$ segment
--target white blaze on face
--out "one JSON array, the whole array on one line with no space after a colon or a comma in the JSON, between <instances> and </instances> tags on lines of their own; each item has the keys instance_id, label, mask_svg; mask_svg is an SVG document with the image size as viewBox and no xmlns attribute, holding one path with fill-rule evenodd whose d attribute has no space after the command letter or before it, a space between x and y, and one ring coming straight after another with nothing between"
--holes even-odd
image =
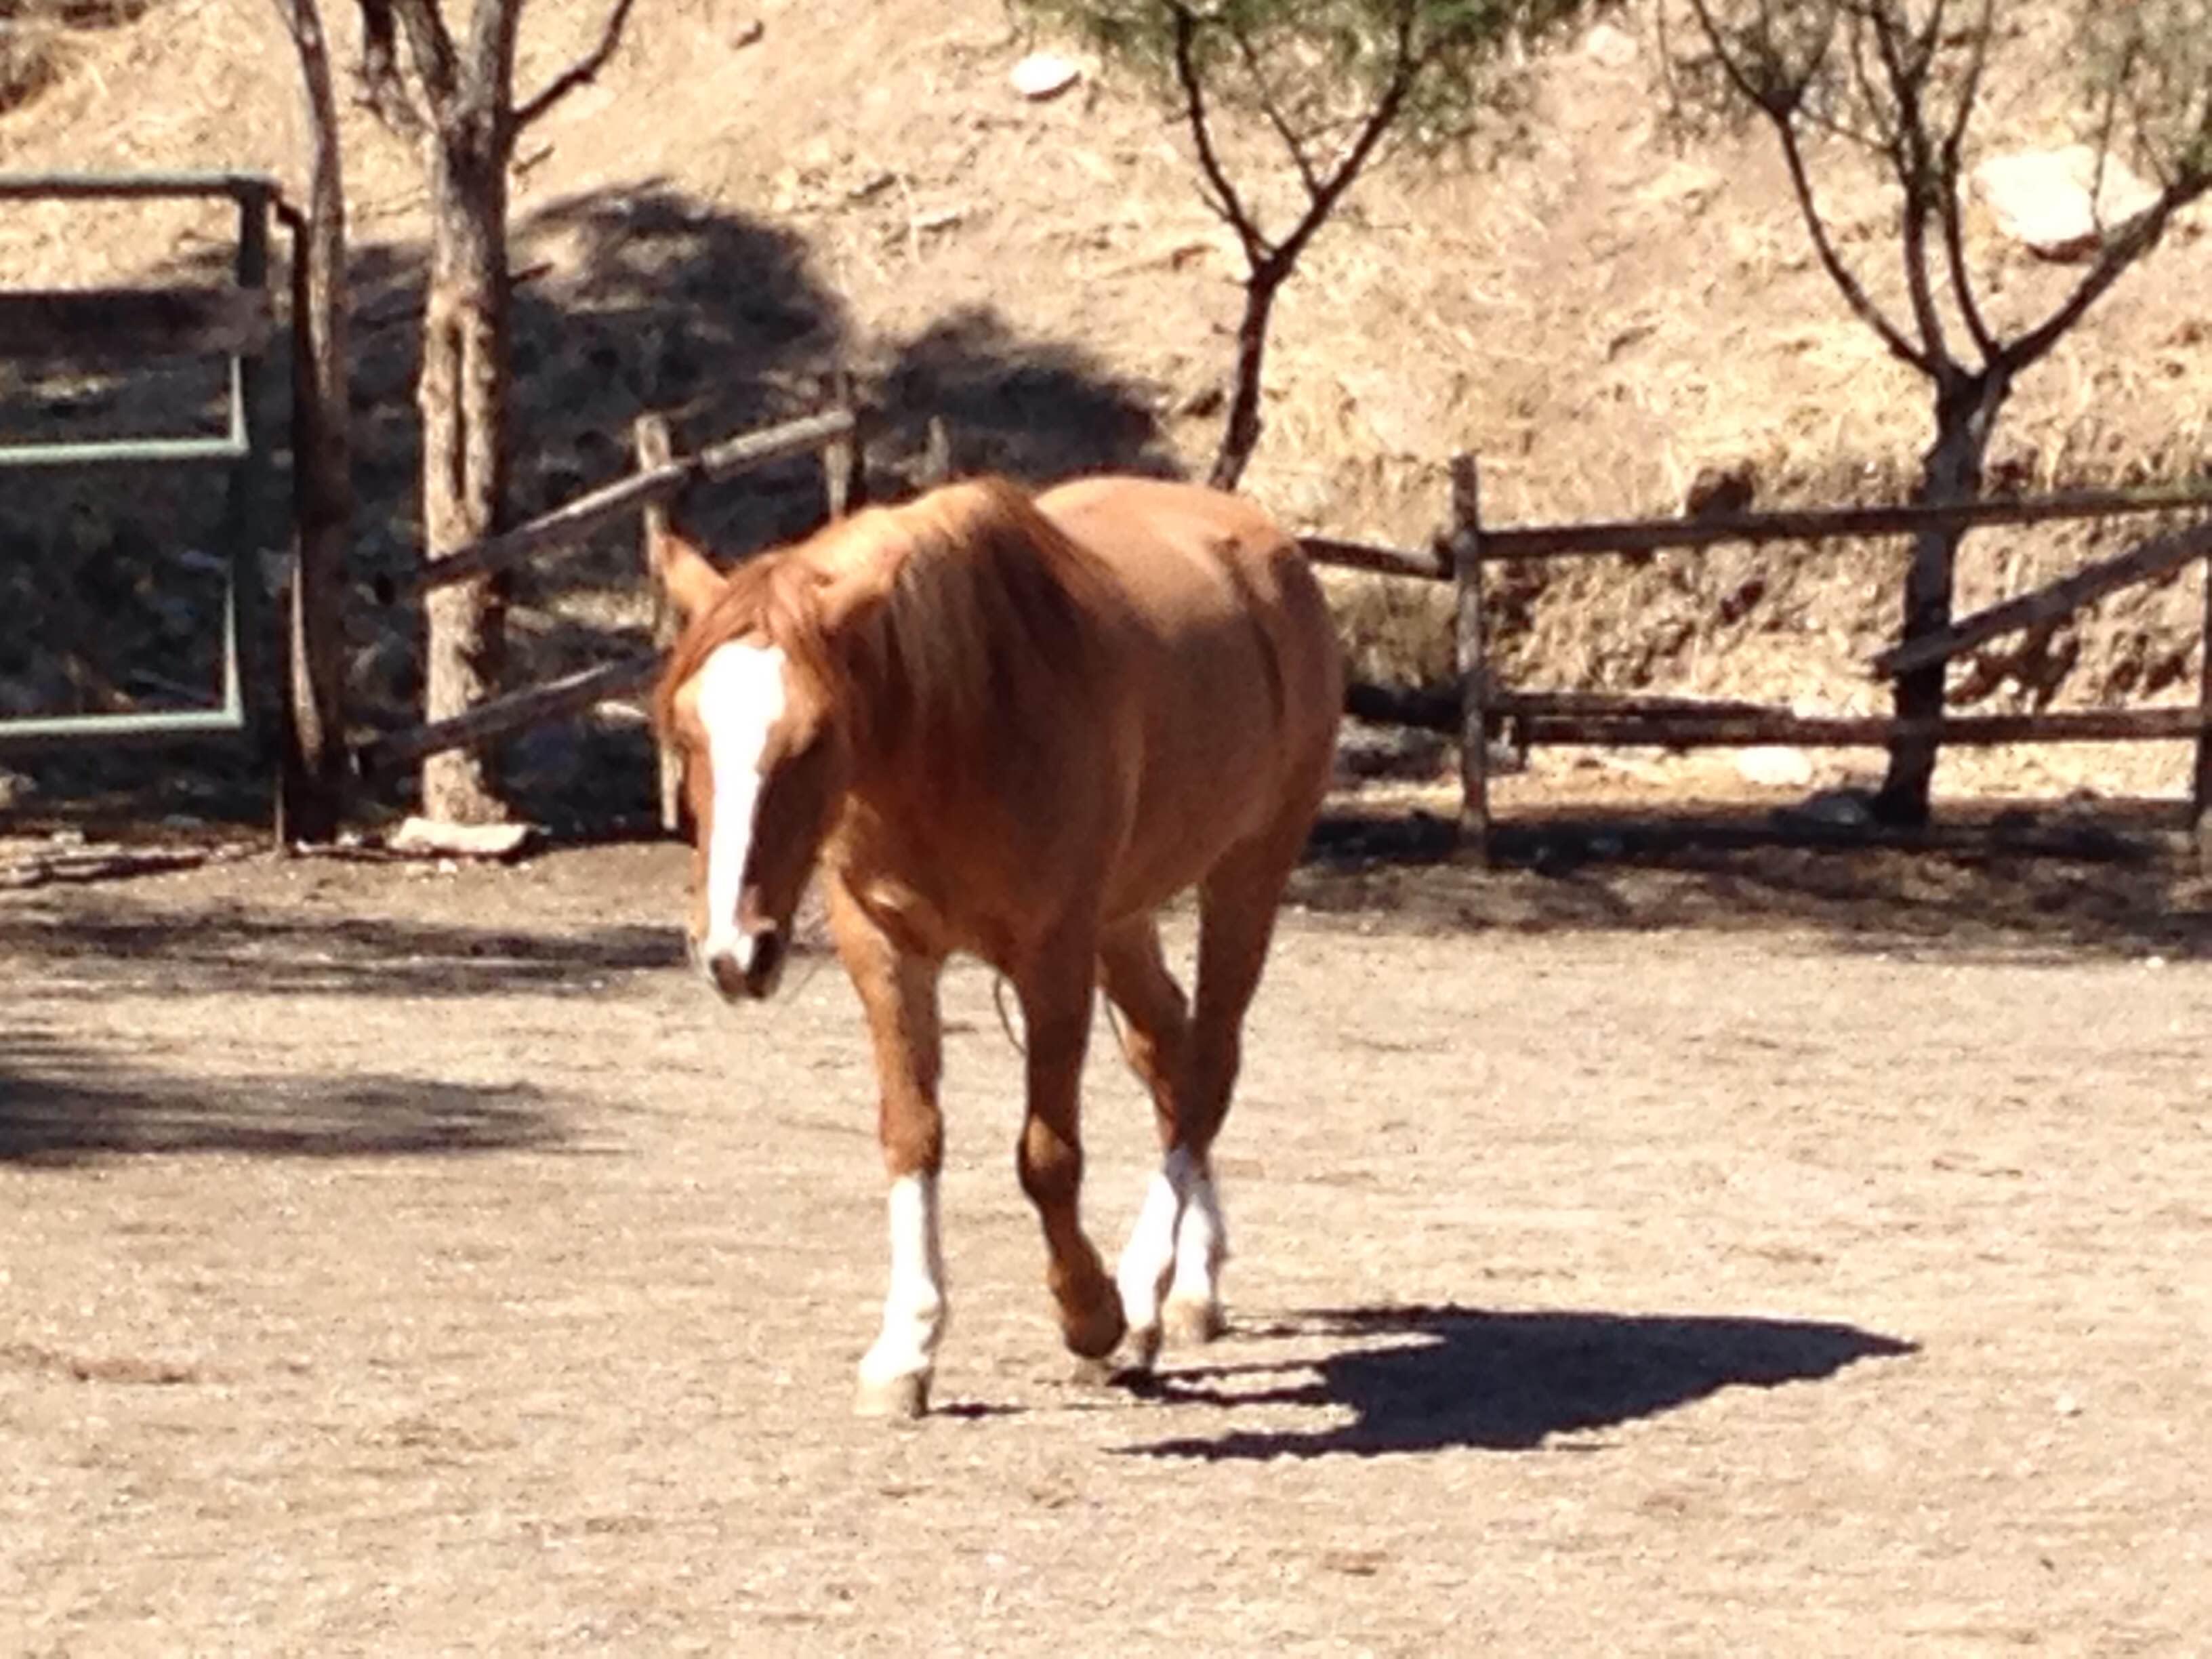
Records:
<instances>
[{"instance_id":1,"label":"white blaze on face","mask_svg":"<svg viewBox=\"0 0 2212 1659\"><path fill-rule=\"evenodd\" d=\"M786 703L785 657L776 647L732 641L710 653L698 672L697 715L706 736L713 793L706 878L708 927L701 948L704 962L730 956L742 970L750 969L755 942L738 927L737 911L762 781L761 764L769 733L783 714Z\"/></svg>"}]
</instances>

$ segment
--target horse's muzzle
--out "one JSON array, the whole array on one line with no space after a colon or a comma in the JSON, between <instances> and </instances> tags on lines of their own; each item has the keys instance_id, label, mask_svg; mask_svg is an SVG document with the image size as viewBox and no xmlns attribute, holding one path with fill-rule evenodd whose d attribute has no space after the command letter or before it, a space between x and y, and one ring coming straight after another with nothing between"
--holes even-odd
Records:
<instances>
[{"instance_id":1,"label":"horse's muzzle","mask_svg":"<svg viewBox=\"0 0 2212 1659\"><path fill-rule=\"evenodd\" d=\"M710 981L725 1001L762 1000L772 995L779 986L787 955L787 940L781 928L771 928L745 936L737 949L722 951L706 957L702 964Z\"/></svg>"}]
</instances>

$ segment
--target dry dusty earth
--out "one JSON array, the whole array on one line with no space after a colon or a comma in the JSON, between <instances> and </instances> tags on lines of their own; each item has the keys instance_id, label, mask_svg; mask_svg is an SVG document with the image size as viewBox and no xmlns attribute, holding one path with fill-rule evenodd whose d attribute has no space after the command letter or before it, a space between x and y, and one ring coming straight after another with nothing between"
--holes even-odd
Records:
<instances>
[{"instance_id":1,"label":"dry dusty earth","mask_svg":"<svg viewBox=\"0 0 2212 1659\"><path fill-rule=\"evenodd\" d=\"M681 854L641 844L554 853L509 871L261 859L134 882L0 895L0 1650L10 1654L682 1653L2203 1652L2212 1625L2212 1208L2204 921L2062 871L2025 887L2003 871L1838 859L1567 875L1310 872L1254 1021L1247 1084L1224 1144L1235 1330L1213 1349L1175 1352L1154 1395L1075 1384L1054 1346L1033 1226L1010 1174L1017 1065L979 970L950 980L951 1326L933 1419L908 1429L852 1420L848 1392L884 1271L868 1087L849 990L827 964L763 1018L729 1014L679 967L670 925ZM1094 1068L1092 1224L1116 1245L1148 1169L1135 1087L1103 1054Z\"/></svg>"}]
</instances>

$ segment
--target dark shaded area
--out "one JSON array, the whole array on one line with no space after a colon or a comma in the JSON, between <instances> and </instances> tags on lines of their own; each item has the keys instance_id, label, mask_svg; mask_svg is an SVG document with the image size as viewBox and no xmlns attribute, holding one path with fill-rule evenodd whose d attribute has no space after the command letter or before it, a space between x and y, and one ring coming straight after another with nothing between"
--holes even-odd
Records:
<instances>
[{"instance_id":1,"label":"dark shaded area","mask_svg":"<svg viewBox=\"0 0 2212 1659\"><path fill-rule=\"evenodd\" d=\"M1074 344L1021 337L988 309L958 312L908 340L862 338L799 236L781 227L720 209L659 181L567 198L517 219L514 230L512 520L520 523L632 471L632 422L648 410L667 414L686 448L830 406L838 370L847 370L866 424L871 493L879 499L908 494L921 478L930 416L949 422L956 471L1000 470L1034 482L1099 469L1168 470L1152 389L1124 383ZM0 714L11 681L24 713L109 704L174 707L214 678L220 587L186 551L205 552L207 533L193 529L191 550L174 547L179 491L219 508L221 474L82 474L57 498L46 480L0 514L0 597L35 626L14 648L0 619ZM390 729L420 719L422 645L419 607L385 604L379 593L420 560L419 428L415 400L425 250L418 244L362 242L353 252L355 438L360 507L347 600L348 697L356 728ZM521 686L605 662L649 643L650 612L633 519L514 573L508 684ZM646 732L634 726L576 720L524 735L506 748L514 799L524 816L581 835L651 820L653 777ZM46 441L102 430L186 431L206 422L210 382L155 374L0 381L0 429ZM805 457L695 492L684 515L726 557L801 536L823 521L825 488L819 462ZM0 762L28 776L44 801L102 799L109 813L149 812L165 766L141 755L76 752ZM269 811L266 773L248 757L218 751L191 757L198 814L252 822ZM230 250L217 243L167 274L202 281L227 275ZM269 364L271 429L286 429L289 373L281 351ZM412 787L404 779L371 806L404 808ZM271 495L270 523L286 522L286 501ZM88 670L66 665L88 650L99 659Z\"/></svg>"},{"instance_id":2,"label":"dark shaded area","mask_svg":"<svg viewBox=\"0 0 2212 1659\"><path fill-rule=\"evenodd\" d=\"M185 995L220 994L247 975L257 994L414 997L496 997L526 992L599 993L612 975L663 970L683 963L680 930L672 927L616 926L579 935L409 923L356 915L308 916L268 908L226 906L185 914L160 913L96 898L73 905L65 923L34 912L0 913L0 954L22 964L83 963L106 984Z\"/></svg>"},{"instance_id":3,"label":"dark shaded area","mask_svg":"<svg viewBox=\"0 0 2212 1659\"><path fill-rule=\"evenodd\" d=\"M1688 806L1677 814L1607 818L1558 814L1518 817L1497 832L1497 868L1457 856L1449 820L1401 807L1332 810L1318 825L1291 898L1309 911L1432 933L1802 929L1824 935L1838 950L1949 957L2212 958L2212 887L2171 802L2100 801L2085 810L1989 805L1923 831L1862 832L1793 823L1759 810Z\"/></svg>"},{"instance_id":4,"label":"dark shaded area","mask_svg":"<svg viewBox=\"0 0 2212 1659\"><path fill-rule=\"evenodd\" d=\"M151 1072L122 1068L34 1034L11 1036L0 1051L0 1163L63 1167L110 1156L216 1152L295 1158L414 1156L513 1150L555 1145L564 1137L541 1091L526 1084L494 1087L444 1082L394 1073L355 1073L329 1078L231 1076L186 1080Z\"/></svg>"},{"instance_id":5,"label":"dark shaded area","mask_svg":"<svg viewBox=\"0 0 2212 1659\"><path fill-rule=\"evenodd\" d=\"M1155 415L1157 392L1121 380L1089 352L1073 343L1024 338L992 308L970 307L953 313L896 349L869 376L876 423L893 465L922 449L932 416L946 422L957 472L999 471L1038 485L1079 473L1111 469L1168 477L1181 475Z\"/></svg>"},{"instance_id":6,"label":"dark shaded area","mask_svg":"<svg viewBox=\"0 0 2212 1659\"><path fill-rule=\"evenodd\" d=\"M1321 1310L1269 1335L1347 1340L1354 1344L1309 1365L1236 1364L1176 1370L1152 1379L1152 1390L1168 1405L1234 1411L1261 1405L1352 1410L1352 1423L1310 1431L1238 1430L1170 1438L1127 1449L1131 1455L1214 1460L1427 1453L1462 1447L1504 1451L1534 1450L1553 1436L1602 1429L1675 1409L1731 1387L1765 1387L1825 1379L1857 1361L1917 1352L1915 1344L1841 1324L1747 1317L1630 1316L1587 1312L1507 1314L1449 1306ZM1311 1381L1269 1382L1291 1370L1312 1371Z\"/></svg>"}]
</instances>

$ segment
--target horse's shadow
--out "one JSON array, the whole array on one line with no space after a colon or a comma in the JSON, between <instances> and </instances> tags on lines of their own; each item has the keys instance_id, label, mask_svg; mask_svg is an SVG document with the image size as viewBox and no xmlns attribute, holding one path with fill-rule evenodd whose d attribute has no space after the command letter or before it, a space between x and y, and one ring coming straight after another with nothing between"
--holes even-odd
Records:
<instances>
[{"instance_id":1,"label":"horse's shadow","mask_svg":"<svg viewBox=\"0 0 2212 1659\"><path fill-rule=\"evenodd\" d=\"M1531 1450L1554 1436L1607 1427L1676 1408L1731 1386L1761 1387L1825 1379L1857 1360L1913 1353L1917 1345L1844 1324L1740 1316L1635 1316L1590 1312L1501 1313L1447 1305L1322 1311L1258 1334L1291 1340L1352 1338L1352 1343L1316 1360L1226 1364L1164 1371L1146 1385L1164 1403L1233 1410L1291 1406L1352 1413L1351 1420L1315 1429L1232 1428L1218 1434L1179 1436L1126 1449L1132 1455L1221 1460L1426 1452L1461 1447L1501 1450Z\"/></svg>"}]
</instances>

